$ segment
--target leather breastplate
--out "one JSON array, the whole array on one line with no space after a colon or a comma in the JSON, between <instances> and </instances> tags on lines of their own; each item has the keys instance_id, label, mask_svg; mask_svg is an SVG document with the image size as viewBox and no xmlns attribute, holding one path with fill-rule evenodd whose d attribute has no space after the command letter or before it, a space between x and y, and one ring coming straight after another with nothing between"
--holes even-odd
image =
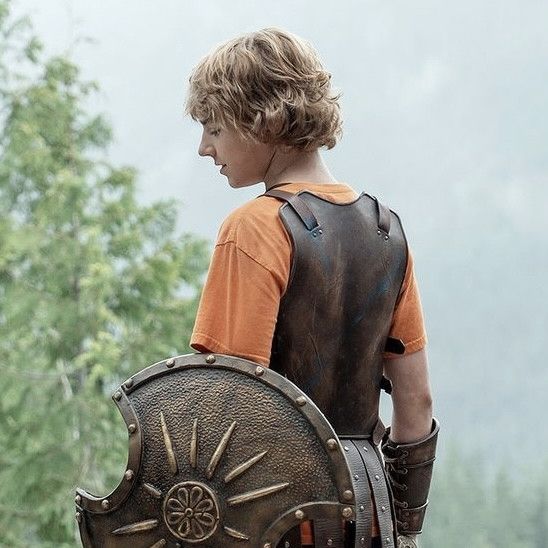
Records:
<instances>
[{"instance_id":1,"label":"leather breastplate","mask_svg":"<svg viewBox=\"0 0 548 548\"><path fill-rule=\"evenodd\" d=\"M290 277L287 290L281 301L273 343L270 366L293 382L312 398L340 436L371 436L378 422L379 398L383 376L382 353L385 349L395 307L405 274L407 259L407 245L399 217L366 193L350 204L335 204L305 191L294 195L278 190L271 190L265 194L285 201L278 212L292 242L293 250Z\"/></svg>"}]
</instances>

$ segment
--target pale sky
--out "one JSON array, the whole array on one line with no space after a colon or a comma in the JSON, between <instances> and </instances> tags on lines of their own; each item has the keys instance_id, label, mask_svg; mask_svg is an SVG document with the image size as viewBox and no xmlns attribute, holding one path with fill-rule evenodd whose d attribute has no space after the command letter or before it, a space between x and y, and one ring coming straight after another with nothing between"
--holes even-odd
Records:
<instances>
[{"instance_id":1,"label":"pale sky","mask_svg":"<svg viewBox=\"0 0 548 548\"><path fill-rule=\"evenodd\" d=\"M102 91L91 107L106 114L114 129L115 141L109 152L110 161L139 168L139 199L144 202L171 197L180 201L179 229L214 240L220 223L231 209L262 192L260 187L233 191L210 159L197 157L200 127L182 114L187 79L194 64L216 44L241 33L268 26L280 26L304 37L316 46L337 87L343 92L344 136L339 146L323 155L336 178L379 197L402 216L413 252L425 310L437 411L448 431L471 443L496 444L509 421L522 416L520 424L536 421L548 380L544 348L548 342L548 108L548 3L544 0L517 0L441 2L437 0L355 0L332 2L318 0L234 1L132 0L16 0L15 13L29 13L49 53L71 50L85 77L99 81ZM524 449L539 450L534 430L526 441L520 432L511 433ZM486 388L484 401L466 397L469 383ZM91 36L96 42L72 44L78 36Z\"/></svg>"},{"instance_id":2,"label":"pale sky","mask_svg":"<svg viewBox=\"0 0 548 548\"><path fill-rule=\"evenodd\" d=\"M116 140L109 154L114 162L131 164L140 170L139 188L142 201L173 196L182 202L180 228L214 239L220 222L234 206L262 192L260 187L239 191L231 190L210 160L197 157L199 126L181 115L187 79L192 66L216 44L237 34L267 26L282 26L304 37L317 47L336 84L343 92L345 134L341 144L324 155L337 178L383 198L407 220L408 229L429 228L430 207L449 198L458 200L497 179L499 205L511 215L514 202L525 202L523 180L545 182L548 162L543 151L548 140L546 101L548 74L547 3L542 1L444 2L434 1L349 1L333 2L279 0L275 2L236 1L130 0L14 0L16 13L29 13L49 52L71 50L85 77L99 81L102 91L94 107L106 113L114 128ZM91 36L96 42L71 45L80 36Z\"/></svg>"}]
</instances>

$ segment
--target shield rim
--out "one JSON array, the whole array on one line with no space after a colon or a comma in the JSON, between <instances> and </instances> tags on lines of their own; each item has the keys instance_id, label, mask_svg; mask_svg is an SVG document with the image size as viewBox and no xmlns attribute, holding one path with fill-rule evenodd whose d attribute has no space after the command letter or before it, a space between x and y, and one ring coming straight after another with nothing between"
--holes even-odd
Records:
<instances>
[{"instance_id":1,"label":"shield rim","mask_svg":"<svg viewBox=\"0 0 548 548\"><path fill-rule=\"evenodd\" d=\"M139 371L127 379L114 391L112 398L127 425L129 436L127 466L121 481L110 494L101 497L93 495L82 488L76 488L77 520L81 516L82 510L95 514L103 514L116 510L129 496L138 475L142 457L143 447L142 433L138 419L129 400L128 395L150 380L182 370L207 367L234 371L256 379L274 389L291 401L295 408L305 416L325 445L327 454L332 462L335 481L338 488L339 504L330 505L338 508L340 518L349 521L355 518L355 497L353 483L341 441L321 411L303 391L290 381L276 372L246 359L222 354L203 354L197 353L176 356L159 361ZM333 507L327 513L333 513ZM287 516L284 521L291 519Z\"/></svg>"}]
</instances>

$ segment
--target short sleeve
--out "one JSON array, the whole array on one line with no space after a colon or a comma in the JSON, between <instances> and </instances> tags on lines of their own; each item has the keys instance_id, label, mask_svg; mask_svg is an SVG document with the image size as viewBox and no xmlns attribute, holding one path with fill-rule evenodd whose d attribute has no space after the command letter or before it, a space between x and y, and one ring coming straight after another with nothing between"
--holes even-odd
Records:
<instances>
[{"instance_id":1,"label":"short sleeve","mask_svg":"<svg viewBox=\"0 0 548 548\"><path fill-rule=\"evenodd\" d=\"M228 242L216 246L214 251L199 307L191 340L191 347L200 352L216 352L242 357L265 365L269 364L273 336L280 303L282 288L270 270L237 246L234 242Z\"/></svg>"},{"instance_id":2,"label":"short sleeve","mask_svg":"<svg viewBox=\"0 0 548 548\"><path fill-rule=\"evenodd\" d=\"M405 354L409 354L420 350L426 346L427 339L420 296L414 269L413 256L409 250L405 275L398 301L394 313L389 336L395 338L402 340L405 345ZM399 357L397 354L385 353L382 356L387 359Z\"/></svg>"}]
</instances>

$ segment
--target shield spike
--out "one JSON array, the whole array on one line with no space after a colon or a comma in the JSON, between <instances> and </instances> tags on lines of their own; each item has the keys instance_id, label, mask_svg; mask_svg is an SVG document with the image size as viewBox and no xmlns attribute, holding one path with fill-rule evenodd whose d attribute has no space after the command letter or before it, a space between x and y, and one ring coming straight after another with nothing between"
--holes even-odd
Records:
<instances>
[{"instance_id":1,"label":"shield spike","mask_svg":"<svg viewBox=\"0 0 548 548\"><path fill-rule=\"evenodd\" d=\"M172 475L177 475L178 467L175 454L173 450L172 442L170 436L165 419L163 412L161 410L160 414L160 418L162 431L167 454L168 464Z\"/></svg>"},{"instance_id":2,"label":"shield spike","mask_svg":"<svg viewBox=\"0 0 548 548\"><path fill-rule=\"evenodd\" d=\"M277 492L287 488L290 484L286 482L255 490L231 497L227 499L228 506L234 506L266 496Z\"/></svg>"},{"instance_id":3,"label":"shield spike","mask_svg":"<svg viewBox=\"0 0 548 548\"><path fill-rule=\"evenodd\" d=\"M194 419L193 423L191 443L190 446L190 463L192 468L196 468L197 464L198 447L197 428L198 420Z\"/></svg>"},{"instance_id":4,"label":"shield spike","mask_svg":"<svg viewBox=\"0 0 548 548\"><path fill-rule=\"evenodd\" d=\"M221 439L211 458L210 462L206 470L206 478L211 479L220 460L225 451L231 436L236 426L236 421L234 421L225 433Z\"/></svg>"},{"instance_id":5,"label":"shield spike","mask_svg":"<svg viewBox=\"0 0 548 548\"><path fill-rule=\"evenodd\" d=\"M228 473L224 479L225 483L228 483L247 470L255 464L265 456L269 452L266 450L251 458L245 462L241 464Z\"/></svg>"}]
</instances>

